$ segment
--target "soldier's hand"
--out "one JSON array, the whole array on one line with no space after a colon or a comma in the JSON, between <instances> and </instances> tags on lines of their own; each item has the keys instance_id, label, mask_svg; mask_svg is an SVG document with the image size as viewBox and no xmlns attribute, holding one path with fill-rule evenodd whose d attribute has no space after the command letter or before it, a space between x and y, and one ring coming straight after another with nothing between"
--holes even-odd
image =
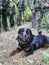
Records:
<instances>
[{"instance_id":1,"label":"soldier's hand","mask_svg":"<svg viewBox=\"0 0 49 65\"><path fill-rule=\"evenodd\" d=\"M44 4L45 7L49 7L49 4L47 3Z\"/></svg>"},{"instance_id":2,"label":"soldier's hand","mask_svg":"<svg viewBox=\"0 0 49 65\"><path fill-rule=\"evenodd\" d=\"M33 9L32 12L35 13L35 9Z\"/></svg>"}]
</instances>

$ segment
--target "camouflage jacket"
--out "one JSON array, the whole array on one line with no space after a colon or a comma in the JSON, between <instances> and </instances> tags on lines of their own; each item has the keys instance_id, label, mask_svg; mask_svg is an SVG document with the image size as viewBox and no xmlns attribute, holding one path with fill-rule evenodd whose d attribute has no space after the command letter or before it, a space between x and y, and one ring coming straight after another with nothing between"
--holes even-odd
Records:
<instances>
[{"instance_id":1,"label":"camouflage jacket","mask_svg":"<svg viewBox=\"0 0 49 65\"><path fill-rule=\"evenodd\" d=\"M18 0L17 3L18 10L25 10L26 6L26 0Z\"/></svg>"},{"instance_id":2,"label":"camouflage jacket","mask_svg":"<svg viewBox=\"0 0 49 65\"><path fill-rule=\"evenodd\" d=\"M49 3L49 0L41 0L41 8L42 8L46 7L44 5L45 3Z\"/></svg>"},{"instance_id":3,"label":"camouflage jacket","mask_svg":"<svg viewBox=\"0 0 49 65\"><path fill-rule=\"evenodd\" d=\"M41 5L40 0L32 0L31 7L33 9L40 8Z\"/></svg>"},{"instance_id":4,"label":"camouflage jacket","mask_svg":"<svg viewBox=\"0 0 49 65\"><path fill-rule=\"evenodd\" d=\"M44 5L46 2L49 3L49 0L32 0L31 7L33 9L43 9L44 7Z\"/></svg>"},{"instance_id":5,"label":"camouflage jacket","mask_svg":"<svg viewBox=\"0 0 49 65\"><path fill-rule=\"evenodd\" d=\"M16 4L11 0L9 0L9 4L7 8L6 9L7 13L9 13L9 15L13 14L14 16L16 13Z\"/></svg>"}]
</instances>

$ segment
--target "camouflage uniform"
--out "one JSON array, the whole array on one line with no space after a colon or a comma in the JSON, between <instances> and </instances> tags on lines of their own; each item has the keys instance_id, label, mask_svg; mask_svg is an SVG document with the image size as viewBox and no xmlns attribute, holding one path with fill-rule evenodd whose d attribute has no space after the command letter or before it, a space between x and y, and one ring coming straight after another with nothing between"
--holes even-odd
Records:
<instances>
[{"instance_id":1,"label":"camouflage uniform","mask_svg":"<svg viewBox=\"0 0 49 65\"><path fill-rule=\"evenodd\" d=\"M17 3L19 13L18 18L18 23L17 21L18 26L21 25L22 17L23 13L24 15L25 5L25 0L18 0Z\"/></svg>"},{"instance_id":2,"label":"camouflage uniform","mask_svg":"<svg viewBox=\"0 0 49 65\"><path fill-rule=\"evenodd\" d=\"M41 21L43 17L44 16L45 16L48 28L49 30L49 23L48 19L49 15L49 8L44 6L44 5L46 2L49 3L49 0L33 0L32 4L33 2L32 8L35 9L36 19L36 25L37 31L42 29L41 22Z\"/></svg>"},{"instance_id":3,"label":"camouflage uniform","mask_svg":"<svg viewBox=\"0 0 49 65\"><path fill-rule=\"evenodd\" d=\"M41 6L43 10L43 14L46 20L47 25L46 23L47 26L47 28L46 26L48 33L49 31L49 6L47 7L44 6L45 3L48 3L49 5L49 0L44 0L42 1L41 2Z\"/></svg>"},{"instance_id":4,"label":"camouflage uniform","mask_svg":"<svg viewBox=\"0 0 49 65\"><path fill-rule=\"evenodd\" d=\"M40 0L32 0L31 6L32 14L32 26L33 28L37 28L37 30L41 30L41 9L40 4ZM35 10L34 14L33 11L33 10Z\"/></svg>"}]
</instances>

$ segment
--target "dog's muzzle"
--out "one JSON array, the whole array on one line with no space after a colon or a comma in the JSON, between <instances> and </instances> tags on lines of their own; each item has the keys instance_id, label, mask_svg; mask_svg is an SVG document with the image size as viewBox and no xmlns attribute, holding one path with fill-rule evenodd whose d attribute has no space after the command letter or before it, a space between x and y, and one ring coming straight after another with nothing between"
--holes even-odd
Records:
<instances>
[{"instance_id":1,"label":"dog's muzzle","mask_svg":"<svg viewBox=\"0 0 49 65\"><path fill-rule=\"evenodd\" d=\"M20 33L18 36L19 39L18 39L20 43L24 44L28 42L29 42L30 38L30 35L28 35L22 36Z\"/></svg>"}]
</instances>

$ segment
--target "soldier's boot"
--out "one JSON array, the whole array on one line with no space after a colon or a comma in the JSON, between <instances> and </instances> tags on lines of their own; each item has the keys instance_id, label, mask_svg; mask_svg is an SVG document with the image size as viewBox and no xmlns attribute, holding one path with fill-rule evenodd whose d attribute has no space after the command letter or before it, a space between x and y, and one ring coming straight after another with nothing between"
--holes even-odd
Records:
<instances>
[{"instance_id":1,"label":"soldier's boot","mask_svg":"<svg viewBox=\"0 0 49 65\"><path fill-rule=\"evenodd\" d=\"M10 26L13 27L14 25L14 20L11 20Z\"/></svg>"},{"instance_id":2,"label":"soldier's boot","mask_svg":"<svg viewBox=\"0 0 49 65\"><path fill-rule=\"evenodd\" d=\"M20 26L22 24L18 23L17 26Z\"/></svg>"},{"instance_id":3,"label":"soldier's boot","mask_svg":"<svg viewBox=\"0 0 49 65\"><path fill-rule=\"evenodd\" d=\"M20 26L21 24L21 20L19 18L17 21L17 26Z\"/></svg>"}]
</instances>

